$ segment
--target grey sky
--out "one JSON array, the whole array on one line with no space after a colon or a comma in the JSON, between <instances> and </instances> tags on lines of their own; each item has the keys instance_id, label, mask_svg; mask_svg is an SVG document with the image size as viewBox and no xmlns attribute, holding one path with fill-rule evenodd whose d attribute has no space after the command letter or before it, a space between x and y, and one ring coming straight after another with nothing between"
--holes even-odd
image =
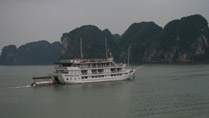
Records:
<instances>
[{"instance_id":1,"label":"grey sky","mask_svg":"<svg viewBox=\"0 0 209 118\"><path fill-rule=\"evenodd\" d=\"M80 26L90 24L95 25L101 29L107 28L113 33L117 33L122 34L132 23L136 22L149 21L153 21L162 27L170 21L174 19L178 19L182 17L194 14L200 14L204 16L209 21L209 0L0 0L0 50L5 46L10 44L14 44L18 46L29 42L41 40L47 40L50 42L56 41L60 41L60 38L64 32L68 32Z\"/></svg>"}]
</instances>

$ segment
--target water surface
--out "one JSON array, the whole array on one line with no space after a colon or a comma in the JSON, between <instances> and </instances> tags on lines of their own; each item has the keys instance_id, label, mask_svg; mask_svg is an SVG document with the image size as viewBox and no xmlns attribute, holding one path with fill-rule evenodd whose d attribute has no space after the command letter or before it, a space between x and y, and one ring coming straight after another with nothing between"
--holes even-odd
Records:
<instances>
[{"instance_id":1,"label":"water surface","mask_svg":"<svg viewBox=\"0 0 209 118\"><path fill-rule=\"evenodd\" d=\"M53 72L54 70L53 66L0 66L0 118L10 118L14 117L25 118L56 118L60 117L65 118L209 118L209 65L143 65L144 67L136 72L134 81L107 82L103 83L68 85L61 85L38 87L30 87L32 75L39 76L44 76L48 73Z\"/></svg>"}]
</instances>

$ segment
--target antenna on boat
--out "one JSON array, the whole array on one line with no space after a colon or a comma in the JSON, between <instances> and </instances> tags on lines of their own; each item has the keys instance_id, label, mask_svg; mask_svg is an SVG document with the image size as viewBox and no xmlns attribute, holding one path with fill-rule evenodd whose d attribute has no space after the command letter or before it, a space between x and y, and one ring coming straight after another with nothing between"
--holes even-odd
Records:
<instances>
[{"instance_id":1,"label":"antenna on boat","mask_svg":"<svg viewBox=\"0 0 209 118\"><path fill-rule=\"evenodd\" d=\"M130 54L130 49L131 45L128 45L128 68L129 66L129 54L130 56L129 52Z\"/></svg>"},{"instance_id":2,"label":"antenna on boat","mask_svg":"<svg viewBox=\"0 0 209 118\"><path fill-rule=\"evenodd\" d=\"M81 60L83 58L82 51L82 38L80 38L80 48Z\"/></svg>"},{"instance_id":3,"label":"antenna on boat","mask_svg":"<svg viewBox=\"0 0 209 118\"><path fill-rule=\"evenodd\" d=\"M106 58L108 58L107 51L107 38L105 36L105 42L106 54Z\"/></svg>"}]
</instances>

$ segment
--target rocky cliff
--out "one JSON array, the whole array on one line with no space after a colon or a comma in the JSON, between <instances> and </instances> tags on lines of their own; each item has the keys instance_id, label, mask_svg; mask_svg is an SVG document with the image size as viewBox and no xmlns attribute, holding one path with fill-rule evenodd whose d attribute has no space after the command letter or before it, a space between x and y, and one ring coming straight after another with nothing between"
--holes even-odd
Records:
<instances>
[{"instance_id":1,"label":"rocky cliff","mask_svg":"<svg viewBox=\"0 0 209 118\"><path fill-rule=\"evenodd\" d=\"M186 17L179 19L181 20L174 20L170 22L164 27L162 32L160 33L159 37L155 37L157 41L153 44L155 48L149 48L150 50L145 51L144 60L146 62L151 62L155 61L160 62L209 62L209 43L208 45L209 37L209 31L208 24L205 18L200 15L194 15ZM152 52L153 53L148 53L148 52Z\"/></svg>"},{"instance_id":2,"label":"rocky cliff","mask_svg":"<svg viewBox=\"0 0 209 118\"><path fill-rule=\"evenodd\" d=\"M121 37L121 39L117 45L115 52L114 50L114 55L117 61L122 62L127 62L128 48L129 46L130 48L130 59L132 63L137 63L144 62L144 55L147 50L149 50L150 46L151 45L155 42L155 38L162 30L162 28L157 25L153 22L143 22L139 23L135 23L130 26Z\"/></svg>"},{"instance_id":3,"label":"rocky cliff","mask_svg":"<svg viewBox=\"0 0 209 118\"><path fill-rule=\"evenodd\" d=\"M55 42L51 44L49 42L45 41L40 41L36 42L33 42L23 45L18 48L14 45L5 46L2 51L0 58L0 64L3 65L28 65L45 64L52 64L58 61L59 59L61 48L62 47L60 42Z\"/></svg>"},{"instance_id":4,"label":"rocky cliff","mask_svg":"<svg viewBox=\"0 0 209 118\"><path fill-rule=\"evenodd\" d=\"M200 15L194 15L185 17L178 20L174 20L168 23L163 29L158 26L152 22L135 23L131 25L123 35L121 40L117 47L119 50L123 50L120 54L117 50L116 56L119 61L125 61L127 60L121 57L127 57L127 49L130 44L131 48L131 59L133 63L138 63L161 62L166 62L170 63L177 62L209 62L209 33L208 24L205 18Z\"/></svg>"},{"instance_id":5,"label":"rocky cliff","mask_svg":"<svg viewBox=\"0 0 209 118\"><path fill-rule=\"evenodd\" d=\"M62 59L69 58L80 58L80 38L82 38L82 40L83 46L82 44L83 52L83 58L100 58L105 57L105 37L107 40L108 48L113 48L116 44L114 38L113 40L113 36L110 31L106 29L102 31L103 30L101 30L95 26L91 25L88 25L77 28L68 33L64 33L61 39L63 45L63 49L61 53L61 57Z\"/></svg>"},{"instance_id":6,"label":"rocky cliff","mask_svg":"<svg viewBox=\"0 0 209 118\"><path fill-rule=\"evenodd\" d=\"M152 62L171 63L188 63L193 62L197 63L202 62L209 62L209 33L208 22L203 16L199 15L192 15L190 16L181 18L170 22L163 28L159 26L153 22L149 22L133 23L121 36L117 34L113 34L107 29L101 30L97 27L92 25L88 25L82 26L62 35L61 39L62 45L58 42L51 44L46 41L44 41L29 43L18 48L14 45L6 46L2 51L0 58L0 64L50 64L55 62L59 59L80 58L80 38L82 38L83 46L83 58L101 58L105 57L105 38L107 39L107 43L108 47L113 54L116 61L127 63L128 47L130 47L130 61L133 63L148 63Z\"/></svg>"},{"instance_id":7,"label":"rocky cliff","mask_svg":"<svg viewBox=\"0 0 209 118\"><path fill-rule=\"evenodd\" d=\"M122 36L116 35L112 35L108 29L103 31L92 25L83 26L63 35L61 39L64 47L62 51L62 57L67 58L80 58L80 51L79 46L80 38L82 38L84 43L83 47L84 51L84 58L105 57L105 49L104 40L106 36L108 40L108 45L115 58L116 61L121 62L127 62L127 54L129 45L130 47L130 59L132 63L138 63L161 62L165 63L182 62L209 62L209 33L208 22L203 16L199 15L194 15L186 17L180 19L174 20L170 22L163 28L157 25L153 22L148 22L134 23L126 30Z\"/></svg>"}]
</instances>

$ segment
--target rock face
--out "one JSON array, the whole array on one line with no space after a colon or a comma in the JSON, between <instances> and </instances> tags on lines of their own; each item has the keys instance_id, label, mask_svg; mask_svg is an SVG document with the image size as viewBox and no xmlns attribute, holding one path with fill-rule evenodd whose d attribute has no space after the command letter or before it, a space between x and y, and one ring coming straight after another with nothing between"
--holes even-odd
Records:
<instances>
[{"instance_id":1,"label":"rock face","mask_svg":"<svg viewBox=\"0 0 209 118\"><path fill-rule=\"evenodd\" d=\"M84 58L105 57L105 49L104 40L106 36L108 40L108 45L115 58L116 61L121 62L127 62L127 54L129 45L130 47L130 59L132 63L138 63L161 62L165 63L182 62L209 62L209 31L208 24L204 17L200 15L193 15L191 16L185 17L178 20L174 20L170 22L163 28L160 27L153 22L147 22L135 23L130 26L125 32L122 36L116 35L112 35L109 30L102 31L95 26L89 25L78 28L68 33L63 34L62 38L61 38L63 46L62 54L62 58L80 58L80 49L79 42L81 37L83 40L83 46Z\"/></svg>"},{"instance_id":2,"label":"rock face","mask_svg":"<svg viewBox=\"0 0 209 118\"><path fill-rule=\"evenodd\" d=\"M115 53L120 55L118 56L118 60L122 61L126 59L121 57L127 57L127 49L128 45L131 45L131 59L133 63L138 63L161 62L166 62L170 63L177 62L209 62L209 33L208 24L204 17L200 15L193 15L191 16L185 17L178 20L174 20L168 23L163 29L151 22L137 23L132 24L128 29L122 36L122 38L118 46L118 50L123 50L122 53Z\"/></svg>"},{"instance_id":3,"label":"rock face","mask_svg":"<svg viewBox=\"0 0 209 118\"><path fill-rule=\"evenodd\" d=\"M158 44L154 50L157 50L152 55L148 54L144 56L145 58L145 62L155 61L162 62L209 62L209 53L208 51L209 47L208 43L209 39L209 33L208 24L206 20L202 16L198 15L194 15L186 17L179 19L181 20L175 20L168 23L164 28L160 35L156 39ZM153 52L155 51L149 50Z\"/></svg>"},{"instance_id":4,"label":"rock face","mask_svg":"<svg viewBox=\"0 0 209 118\"><path fill-rule=\"evenodd\" d=\"M61 47L61 43L57 42L55 42L51 44L49 42L45 41L39 41L37 42L28 43L24 45L23 45L18 48L17 49L15 45L5 46L3 49L0 58L0 64L3 65L29 65L46 64L52 64L58 61L60 55Z\"/></svg>"},{"instance_id":5,"label":"rock face","mask_svg":"<svg viewBox=\"0 0 209 118\"><path fill-rule=\"evenodd\" d=\"M17 52L17 47L14 45L8 45L10 46L5 46L2 50L2 52L0 58L0 64L7 65L8 65L12 64L16 62L15 56Z\"/></svg>"},{"instance_id":6,"label":"rock face","mask_svg":"<svg viewBox=\"0 0 209 118\"><path fill-rule=\"evenodd\" d=\"M133 24L126 30L117 46L116 50L114 53L115 58L120 62L127 62L128 50L129 45L130 47L130 59L132 63L137 63L144 62L145 59L144 56L147 50L149 50L151 45L153 45L153 43L155 43L155 37L159 35L159 34L162 30L162 28L157 25L153 22L143 22L139 23L135 23ZM153 50L149 52L151 52L156 50L154 50ZM154 48L153 46L151 47Z\"/></svg>"},{"instance_id":7,"label":"rock face","mask_svg":"<svg viewBox=\"0 0 209 118\"><path fill-rule=\"evenodd\" d=\"M113 38L113 36L110 31L106 29L103 31L96 27L96 26L91 25L88 25L77 28L72 31L68 33L64 33L61 39L63 45L63 49L61 54L61 58L63 59L70 58L80 58L80 38L82 38L82 44L83 51L82 49L83 54L83 58L100 58L105 57L105 37L107 40L108 48L111 48L116 45L115 41Z\"/></svg>"},{"instance_id":8,"label":"rock face","mask_svg":"<svg viewBox=\"0 0 209 118\"><path fill-rule=\"evenodd\" d=\"M51 44L46 41L44 41L29 43L20 47L17 49L15 45L5 46L0 57L0 64L17 64L50 64L55 62L59 59L80 58L80 38L82 38L83 47L83 58L101 58L105 57L105 38L107 39L107 43L108 47L113 54L116 61L121 62L127 63L128 47L130 47L130 59L131 63L148 63L153 62L170 63L201 62L209 62L209 33L208 22L203 16L199 15L191 15L193 16L184 17L180 19L174 20L170 22L163 28L157 25L153 22L149 22L133 23L121 36L117 34L113 34L107 29L101 30L95 26L91 25L87 25L77 28L73 30L68 33L64 33L61 38L62 44L56 42Z\"/></svg>"}]
</instances>

